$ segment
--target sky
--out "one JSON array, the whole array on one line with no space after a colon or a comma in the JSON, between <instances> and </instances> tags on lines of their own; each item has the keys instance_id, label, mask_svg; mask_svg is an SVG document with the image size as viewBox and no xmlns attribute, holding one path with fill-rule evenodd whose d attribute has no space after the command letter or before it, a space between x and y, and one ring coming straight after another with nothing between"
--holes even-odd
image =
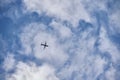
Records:
<instances>
[{"instance_id":1,"label":"sky","mask_svg":"<svg viewBox=\"0 0 120 80\"><path fill-rule=\"evenodd\" d=\"M0 0L0 80L119 80L120 78L120 20L119 16L120 12L120 0ZM41 43L45 43L49 46L44 49Z\"/></svg>"}]
</instances>

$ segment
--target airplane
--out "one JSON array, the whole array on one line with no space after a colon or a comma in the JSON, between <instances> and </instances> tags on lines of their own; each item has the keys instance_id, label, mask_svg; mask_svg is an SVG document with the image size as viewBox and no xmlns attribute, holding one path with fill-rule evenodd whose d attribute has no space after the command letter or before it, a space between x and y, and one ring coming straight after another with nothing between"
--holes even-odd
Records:
<instances>
[{"instance_id":1,"label":"airplane","mask_svg":"<svg viewBox=\"0 0 120 80\"><path fill-rule=\"evenodd\" d=\"M49 46L47 44L46 42L44 43L45 44L41 43L41 46L44 46L44 49Z\"/></svg>"}]
</instances>

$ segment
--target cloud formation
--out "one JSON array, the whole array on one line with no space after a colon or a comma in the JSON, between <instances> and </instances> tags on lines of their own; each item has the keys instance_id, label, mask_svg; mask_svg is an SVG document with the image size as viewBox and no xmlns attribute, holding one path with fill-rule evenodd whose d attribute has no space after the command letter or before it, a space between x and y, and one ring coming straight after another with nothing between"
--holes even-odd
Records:
<instances>
[{"instance_id":1,"label":"cloud formation","mask_svg":"<svg viewBox=\"0 0 120 80\"><path fill-rule=\"evenodd\" d=\"M2 68L4 69L5 79L8 80L118 80L120 72L119 69L120 52L119 48L115 43L112 36L117 36L114 34L119 33L120 26L119 28L119 21L118 16L119 12L116 6L110 6L113 8L108 10L108 6L109 1L99 0L22 0L21 5L22 10L17 10L13 8L8 9L8 10L4 15L16 22L13 26L17 26L19 28L15 31L14 35L16 41L10 42L5 41L1 36L0 39L0 43L4 46L0 47L2 53L6 53L4 59ZM42 45L40 44L45 42L47 42L48 46L45 50ZM13 3L9 1L5 3L7 4ZM17 13L15 15L11 14L15 12ZM115 13L112 12L112 9L115 11ZM5 49L9 46L10 49ZM5 45L5 44L11 43L9 45ZM15 45L17 47L10 47ZM6 13L10 11L12 13ZM43 17L45 19L42 21ZM1 80L1 74L0 77ZM48 20L49 17L49 22Z\"/></svg>"},{"instance_id":2,"label":"cloud formation","mask_svg":"<svg viewBox=\"0 0 120 80\"><path fill-rule=\"evenodd\" d=\"M50 0L52 1L46 0L30 0L32 1L27 0L23 0L24 3L26 8L27 8L28 11L33 12L35 11L36 12L40 14L40 15L45 13L45 14L49 16L54 17L59 20L60 19L62 21L66 21L70 22L75 28L77 26L80 19L83 19L89 22L90 22L90 16L84 8L83 4L81 4L81 0L73 0L75 1L71 0Z\"/></svg>"},{"instance_id":3,"label":"cloud formation","mask_svg":"<svg viewBox=\"0 0 120 80\"><path fill-rule=\"evenodd\" d=\"M29 55L29 54L34 56L39 59L46 61L52 64L54 64L54 66L56 66L64 64L64 63L66 60L68 56L67 55L62 49L60 45L56 36L57 35L53 35L51 30L51 32L45 31L47 30L47 26L43 24L36 23L32 23L28 25L27 25L24 30L20 37L22 44L23 48L23 52L21 52L21 54L28 55ZM45 42L46 40L49 47L44 50L42 46L40 44ZM59 63L57 62L58 60L59 62Z\"/></svg>"},{"instance_id":4,"label":"cloud formation","mask_svg":"<svg viewBox=\"0 0 120 80\"><path fill-rule=\"evenodd\" d=\"M3 68L7 71L12 70L14 68L15 64L15 62L14 55L9 54L9 56L8 54L4 61L3 66Z\"/></svg>"},{"instance_id":5,"label":"cloud formation","mask_svg":"<svg viewBox=\"0 0 120 80\"><path fill-rule=\"evenodd\" d=\"M43 64L43 65L39 67L37 66L33 63L28 64L21 62L19 62L16 67L16 72L13 74L8 75L6 78L6 80L60 80L55 76L55 72L54 68L53 68L50 66L46 64Z\"/></svg>"}]
</instances>

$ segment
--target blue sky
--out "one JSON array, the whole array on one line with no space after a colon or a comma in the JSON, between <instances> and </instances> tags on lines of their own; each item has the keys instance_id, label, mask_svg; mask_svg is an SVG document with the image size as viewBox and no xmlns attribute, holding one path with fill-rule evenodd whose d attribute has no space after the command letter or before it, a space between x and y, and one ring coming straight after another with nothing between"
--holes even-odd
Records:
<instances>
[{"instance_id":1,"label":"blue sky","mask_svg":"<svg viewBox=\"0 0 120 80\"><path fill-rule=\"evenodd\" d=\"M119 80L120 78L120 21L119 17L120 11L119 12L120 6L120 1L118 0L61 0L1 0L0 3L0 80ZM50 46L45 49L39 44L46 42Z\"/></svg>"}]
</instances>

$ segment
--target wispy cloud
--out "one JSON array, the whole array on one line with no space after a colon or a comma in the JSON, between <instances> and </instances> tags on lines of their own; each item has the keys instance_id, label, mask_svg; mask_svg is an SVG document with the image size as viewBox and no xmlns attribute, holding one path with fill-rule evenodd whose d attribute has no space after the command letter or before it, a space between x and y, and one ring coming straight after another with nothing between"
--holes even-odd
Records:
<instances>
[{"instance_id":1,"label":"wispy cloud","mask_svg":"<svg viewBox=\"0 0 120 80\"><path fill-rule=\"evenodd\" d=\"M107 52L110 54L113 60L113 62L115 62L119 60L120 59L119 55L120 57L119 51L115 45L114 46L114 42L113 44L109 39L107 34L104 28L101 28L100 37L100 41L99 39L100 43L100 46L99 47L100 51L104 53Z\"/></svg>"},{"instance_id":2,"label":"wispy cloud","mask_svg":"<svg viewBox=\"0 0 120 80\"><path fill-rule=\"evenodd\" d=\"M12 70L14 68L15 64L15 62L14 55L13 55L9 53L9 55L7 55L5 59L3 64L3 68L7 71Z\"/></svg>"},{"instance_id":3,"label":"wispy cloud","mask_svg":"<svg viewBox=\"0 0 120 80\"><path fill-rule=\"evenodd\" d=\"M63 37L64 38L68 38L72 36L72 32L70 28L69 27L64 25L62 22L58 22L54 20L50 23L50 25L54 30L56 33L56 34L60 34L57 36L60 36L62 38Z\"/></svg>"},{"instance_id":4,"label":"wispy cloud","mask_svg":"<svg viewBox=\"0 0 120 80\"><path fill-rule=\"evenodd\" d=\"M36 80L40 79L45 80L59 80L55 75L55 71L53 67L49 65L45 64L43 64L43 65L39 67L37 66L33 63L28 64L21 62L19 62L16 67L17 68L15 73L13 74L7 75L6 80Z\"/></svg>"},{"instance_id":5,"label":"wispy cloud","mask_svg":"<svg viewBox=\"0 0 120 80\"><path fill-rule=\"evenodd\" d=\"M83 5L82 5L80 0L73 0L75 1L71 0L50 0L52 1L47 0L41 1L43 0L30 0L32 1L27 0L23 0L24 3L26 8L27 8L27 10L31 12L34 11L40 14L40 15L44 13L49 16L55 17L55 18L59 20L59 19L63 21L67 21L65 20L69 21L75 28L77 26L80 19L83 19L89 22L90 22L90 16L85 9Z\"/></svg>"}]
</instances>

